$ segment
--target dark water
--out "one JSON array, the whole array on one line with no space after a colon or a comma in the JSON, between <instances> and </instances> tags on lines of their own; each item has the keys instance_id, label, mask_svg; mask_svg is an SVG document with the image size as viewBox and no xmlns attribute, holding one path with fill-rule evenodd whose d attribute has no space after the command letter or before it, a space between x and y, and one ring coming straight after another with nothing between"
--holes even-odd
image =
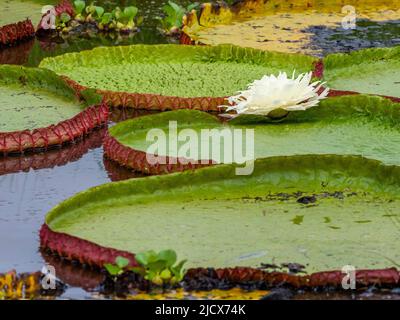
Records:
<instances>
[{"instance_id":1,"label":"dark water","mask_svg":"<svg viewBox=\"0 0 400 320\"><path fill-rule=\"evenodd\" d=\"M30 272L40 270L46 261L39 251L38 231L44 222L45 214L53 207L65 199L91 187L115 180L119 180L134 177L133 173L104 159L101 144L105 128L94 132L85 139L73 145L41 154L14 157L0 158L0 273L14 268L19 272ZM37 66L44 57L58 55L64 53L84 50L99 46L124 45L136 43L165 43L173 41L162 36L155 27L153 17L160 14L160 7L167 1L132 1L126 0L127 4L137 4L149 21L139 34L127 38L113 39L105 37L98 39L88 39L83 37L58 43L35 40L13 48L0 50L0 63L22 64L29 66ZM350 33L339 39L335 39L335 31L325 30L315 32L316 36L315 43L323 44L322 39L330 41L326 51L341 51L337 48L356 48L360 40ZM92 295L79 287L85 287L84 283L72 280L67 267L53 261L61 277L71 285L63 296L65 298L88 298ZM388 29L384 26L371 25L362 32L364 36L366 30L384 31L386 36L392 31L398 37L398 25ZM81 277L87 276L87 283L93 283L92 289L100 278L88 272ZM116 120L137 116L133 113L121 114L120 110L114 112ZM377 40L370 36L370 42L364 43L362 47L378 45L372 41L383 42L382 35ZM117 1L104 1L106 6L111 6ZM390 41L397 37L389 35ZM390 45L387 41L382 45ZM71 275L77 274L76 269ZM342 45L337 41L343 41Z\"/></svg>"}]
</instances>

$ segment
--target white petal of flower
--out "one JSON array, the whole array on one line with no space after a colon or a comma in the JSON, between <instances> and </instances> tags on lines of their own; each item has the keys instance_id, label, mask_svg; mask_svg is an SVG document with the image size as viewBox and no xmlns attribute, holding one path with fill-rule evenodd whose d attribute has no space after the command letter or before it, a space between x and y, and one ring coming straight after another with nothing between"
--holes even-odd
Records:
<instances>
[{"instance_id":1,"label":"white petal of flower","mask_svg":"<svg viewBox=\"0 0 400 320\"><path fill-rule=\"evenodd\" d=\"M237 114L247 113L267 116L270 112L276 109L283 109L287 111L293 111L304 110L318 105L319 101L327 97L329 93L329 87L319 94L319 92L325 83L318 81L311 83L312 77L312 72L298 75L296 79L294 71L290 79L285 72L280 72L278 76L272 75L265 75L260 80L256 80L248 86L247 90L240 91L237 95L232 96L228 98L229 106L220 106L228 108L225 111L236 111Z\"/></svg>"}]
</instances>

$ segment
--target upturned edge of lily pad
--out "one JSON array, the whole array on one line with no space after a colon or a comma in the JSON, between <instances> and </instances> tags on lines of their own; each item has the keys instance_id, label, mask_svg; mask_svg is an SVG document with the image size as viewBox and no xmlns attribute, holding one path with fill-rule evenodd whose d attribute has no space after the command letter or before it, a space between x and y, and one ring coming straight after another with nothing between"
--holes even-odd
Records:
<instances>
[{"instance_id":1,"label":"upturned edge of lily pad","mask_svg":"<svg viewBox=\"0 0 400 320\"><path fill-rule=\"evenodd\" d=\"M250 267L235 267L233 268L220 268L216 269L202 268L193 268L188 270L185 278L193 281L200 280L205 277L217 280L222 280L237 285L249 283L264 283L267 287L288 286L295 288L304 288L309 289L325 287L330 287L341 288L344 275L342 270L323 271L314 273L301 275L284 272L272 272ZM129 252L101 246L95 243L66 234L53 231L45 224L41 227L40 234L40 247L61 257L69 261L73 261L78 262L83 265L88 265L94 268L101 269L108 263L113 264L116 258L120 256L129 260L129 266L133 267L138 266L134 254ZM356 271L356 286L394 287L400 284L400 271L393 267L384 269L365 269Z\"/></svg>"},{"instance_id":2,"label":"upturned edge of lily pad","mask_svg":"<svg viewBox=\"0 0 400 320\"><path fill-rule=\"evenodd\" d=\"M46 149L53 146L61 145L78 140L96 128L105 124L108 118L108 106L104 102L103 104L90 107L81 112L72 118L44 128L11 132L0 133L0 154L7 154L22 153L28 151L34 151Z\"/></svg>"},{"instance_id":3,"label":"upturned edge of lily pad","mask_svg":"<svg viewBox=\"0 0 400 320\"><path fill-rule=\"evenodd\" d=\"M102 145L106 128L100 128L94 130L91 134L79 141L73 144L60 148L54 147L54 150L47 150L47 152L39 153L34 153L16 157L0 157L0 176L6 174L22 172L26 172L32 169L36 170L61 166L71 162L77 161L79 159L90 150L101 146Z\"/></svg>"},{"instance_id":4,"label":"upturned edge of lily pad","mask_svg":"<svg viewBox=\"0 0 400 320\"><path fill-rule=\"evenodd\" d=\"M120 256L129 260L129 266L137 266L135 253L104 246L82 238L62 232L52 230L51 222L64 212L77 206L81 207L86 202L97 201L100 205L106 194L112 194L117 198L143 190L147 193L157 185L161 185L165 188L174 185L181 179L195 183L218 176L218 180L234 174L235 167L231 165L222 165L184 173L155 178L134 179L118 183L110 183L87 190L63 202L53 209L46 217L46 221L40 231L40 248L49 251L69 261L74 261L97 268L103 268L106 263L114 263L116 258ZM289 166L296 166L300 160L314 167L329 169L333 166L344 170L349 175L360 177L359 168L364 167L368 177L380 182L372 189L379 194L398 194L398 177L400 172L398 166L389 166L375 160L371 160L358 156L336 156L332 155L315 156L282 157L276 157L261 159L257 161L259 173L265 174L264 170L282 170L282 161ZM285 284L299 288L305 287L310 288L332 286L340 287L343 279L343 272L338 270L320 271L314 273L301 275L278 272L268 272L252 267L242 267L240 268L220 268L211 276L236 282L263 281L272 286ZM383 269L361 269L357 271L357 283L361 285L394 286L400 283L400 273L394 266ZM209 269L202 268L195 268L194 274L208 273ZM121 188L116 196L117 186ZM321 185L316 181L316 186Z\"/></svg>"},{"instance_id":5,"label":"upturned edge of lily pad","mask_svg":"<svg viewBox=\"0 0 400 320\"><path fill-rule=\"evenodd\" d=\"M183 109L188 109L199 110L209 112L216 112L219 110L218 106L223 105L225 102L226 97L198 97L190 98L152 94L140 93L119 92L108 90L96 90L97 93L103 96L105 102L112 107L123 107L141 110L146 110L161 111ZM66 76L62 76L66 83L72 87L78 93L84 90L88 89L88 87L82 85Z\"/></svg>"},{"instance_id":6,"label":"upturned edge of lily pad","mask_svg":"<svg viewBox=\"0 0 400 320\"><path fill-rule=\"evenodd\" d=\"M88 107L71 118L59 122L48 126L31 130L24 129L8 132L0 131L0 155L11 154L17 154L29 151L36 151L78 140L94 129L101 126L108 121L109 106L103 101ZM81 96L52 71L43 69L29 68L19 66L5 65L1 65L1 77L4 78L5 83L20 83L24 86L31 83L34 87L39 83L38 87L49 86L53 86L54 93L61 95L80 103Z\"/></svg>"},{"instance_id":7,"label":"upturned edge of lily pad","mask_svg":"<svg viewBox=\"0 0 400 320\"><path fill-rule=\"evenodd\" d=\"M33 38L35 35L35 30L31 20L27 19L26 20L6 25L0 27L0 47L5 46L13 46L18 44L23 41Z\"/></svg>"},{"instance_id":8,"label":"upturned edge of lily pad","mask_svg":"<svg viewBox=\"0 0 400 320\"><path fill-rule=\"evenodd\" d=\"M149 156L153 156L144 151L135 149L120 142L114 133L132 129L130 125L141 121L147 117L153 117L151 115L127 120L119 123L115 126L107 129L103 143L104 153L105 157L115 163L139 173L147 175L157 175L190 170L215 165L216 163L209 159L203 159L200 161L194 161L184 158L176 158L165 156L163 160L155 164L148 161ZM369 95L362 95L353 92L337 91L331 91L328 100L321 103L345 103L346 105L356 103L363 105L367 105L370 103L378 105L382 110L391 106L395 108L400 107L400 99L394 99ZM244 124L254 122L271 122L267 118L258 116L244 115L231 121L234 123L240 122ZM218 117L214 114L208 114L202 118L213 119L209 121L217 123L227 121L222 117ZM163 117L166 113L154 115L157 118ZM191 117L196 117L196 113L194 113ZM203 113L198 112L197 117ZM183 110L175 112L187 112Z\"/></svg>"}]
</instances>

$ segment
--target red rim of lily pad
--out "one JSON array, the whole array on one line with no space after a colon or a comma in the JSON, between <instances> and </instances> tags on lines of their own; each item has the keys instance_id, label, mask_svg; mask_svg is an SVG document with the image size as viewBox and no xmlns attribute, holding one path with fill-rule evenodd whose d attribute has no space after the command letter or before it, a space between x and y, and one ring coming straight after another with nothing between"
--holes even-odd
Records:
<instances>
[{"instance_id":1,"label":"red rim of lily pad","mask_svg":"<svg viewBox=\"0 0 400 320\"><path fill-rule=\"evenodd\" d=\"M185 159L178 158L173 162L171 157L165 157L164 164L150 164L147 160L148 153L131 148L120 143L117 139L113 137L107 132L103 141L104 154L106 157L123 166L145 174L154 175L165 174L173 172L180 172L186 170L195 169L212 165L214 164L211 159L207 164L201 163L196 164L190 163Z\"/></svg>"},{"instance_id":2,"label":"red rim of lily pad","mask_svg":"<svg viewBox=\"0 0 400 320\"><path fill-rule=\"evenodd\" d=\"M66 146L62 148L55 148L42 153L35 153L23 156L12 157L0 157L0 176L5 174L30 171L30 169L37 170L48 168L52 168L57 166L61 166L79 159L90 150L102 146L104 136L106 128L93 131L92 133L75 144Z\"/></svg>"},{"instance_id":3,"label":"red rim of lily pad","mask_svg":"<svg viewBox=\"0 0 400 320\"><path fill-rule=\"evenodd\" d=\"M10 24L0 27L0 46L12 46L17 44L25 40L33 38L35 35L35 30L31 20L27 19L28 20L21 21L16 23Z\"/></svg>"},{"instance_id":4,"label":"red rim of lily pad","mask_svg":"<svg viewBox=\"0 0 400 320\"><path fill-rule=\"evenodd\" d=\"M45 223L40 230L40 245L42 249L48 250L70 261L77 261L82 264L89 265L96 268L103 268L105 264L109 263L113 264L118 256L124 257L129 260L129 266L137 266L135 255L129 252L114 249L101 246L89 241L63 233L55 232L50 229ZM277 286L288 285L296 288L341 287L344 275L341 270L326 271L303 275L299 275L282 272L269 272L255 268L239 267L234 268L224 268L216 269L211 276L217 279L236 283L263 282L272 287ZM356 270L356 284L359 286L373 286L392 287L400 284L400 271L395 268L390 268L386 269L378 269ZM209 269L203 268L188 269L186 277L193 279L200 278L203 276L210 276Z\"/></svg>"},{"instance_id":5,"label":"red rim of lily pad","mask_svg":"<svg viewBox=\"0 0 400 320\"><path fill-rule=\"evenodd\" d=\"M95 90L98 94L102 95L107 104L113 107L124 107L147 110L154 110L161 111L183 109L188 109L199 110L209 112L219 112L219 106L224 104L226 97L201 97L189 98L170 96L166 96L154 94L120 92L116 92L107 90ZM72 87L78 93L88 88L65 76L62 76L66 83Z\"/></svg>"},{"instance_id":6,"label":"red rim of lily pad","mask_svg":"<svg viewBox=\"0 0 400 320\"><path fill-rule=\"evenodd\" d=\"M106 124L108 117L108 108L107 104L103 103L100 105L89 107L72 118L47 127L32 130L28 130L0 133L0 154L21 153L27 151L35 151L50 148L48 147L60 145L78 140L96 128Z\"/></svg>"},{"instance_id":7,"label":"red rim of lily pad","mask_svg":"<svg viewBox=\"0 0 400 320\"><path fill-rule=\"evenodd\" d=\"M150 155L143 150L139 150L121 143L118 138L113 136L109 128L108 128L103 142L104 156L110 160L122 166L140 173L148 175L155 175L166 174L176 172L181 172L187 170L191 170L216 164L213 160L202 159L201 161L194 161L190 159L182 158L178 158L167 156L158 158L163 161L159 161L155 164L148 161ZM352 94L346 91L347 95L342 91L334 91L331 95L332 101L335 101L335 97L338 99L344 99L345 103L351 103L352 99L361 99L359 103L362 104L368 103L364 99L377 99L374 103L378 103L385 101L389 104L391 104L390 100L393 100L394 104L393 105L397 108L399 100L387 99L381 97L366 95ZM227 120L222 117L216 117L220 122L224 122Z\"/></svg>"},{"instance_id":8,"label":"red rim of lily pad","mask_svg":"<svg viewBox=\"0 0 400 320\"><path fill-rule=\"evenodd\" d=\"M184 109L198 110L208 112L219 112L220 110L219 106L226 104L227 97L200 97L188 98L172 96L166 96L154 94L120 92L116 92L108 90L95 90L98 94L102 95L107 104L112 107L124 107L152 111L162 111ZM78 94L82 91L88 89L88 87L82 85L66 76L61 76L67 84L73 88ZM324 65L322 60L314 64L314 68L313 73L316 78L322 79L324 70ZM358 95L358 92L350 91L335 90L331 89L328 96L330 97L334 97L350 95ZM381 96L396 102L400 102L400 97ZM325 90L321 87L321 91Z\"/></svg>"}]
</instances>

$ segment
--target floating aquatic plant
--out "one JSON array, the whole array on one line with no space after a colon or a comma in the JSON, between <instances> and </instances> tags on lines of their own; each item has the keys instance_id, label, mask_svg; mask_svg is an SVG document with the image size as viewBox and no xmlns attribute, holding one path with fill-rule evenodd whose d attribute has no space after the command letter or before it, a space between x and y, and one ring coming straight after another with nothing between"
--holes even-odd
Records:
<instances>
[{"instance_id":1,"label":"floating aquatic plant","mask_svg":"<svg viewBox=\"0 0 400 320\"><path fill-rule=\"evenodd\" d=\"M157 285L169 284L172 285L176 284L183 280L185 273L183 267L187 260L183 260L177 263L177 253L173 250L163 250L158 253L152 250L141 253L135 255L136 260L141 266L131 270L141 275L146 279Z\"/></svg>"},{"instance_id":2,"label":"floating aquatic plant","mask_svg":"<svg viewBox=\"0 0 400 320\"><path fill-rule=\"evenodd\" d=\"M145 279L156 285L162 286L164 284L174 285L182 281L185 274L185 271L183 267L187 260L183 260L177 263L177 253L173 250L163 250L158 253L152 250L151 250L134 255L139 266L135 267L129 267L129 259L119 256L115 259L115 264L105 264L104 266L106 270L111 276L115 278L121 275L126 271L131 271L140 275Z\"/></svg>"},{"instance_id":3,"label":"floating aquatic plant","mask_svg":"<svg viewBox=\"0 0 400 320\"><path fill-rule=\"evenodd\" d=\"M82 33L82 26L86 32L100 31L104 32L117 31L123 33L129 33L137 31L137 26L142 23L143 17L137 17L138 12L138 8L134 6L126 7L122 9L119 7L114 8L112 12L106 12L104 8L95 4L95 2L91 2L88 6L84 0L76 0L71 7L60 8L51 6L45 6L47 13L50 9L54 10L56 16L54 22L56 31L66 34L75 31ZM39 25L42 30L48 28L43 28L43 22L47 19L44 15L40 24Z\"/></svg>"},{"instance_id":4,"label":"floating aquatic plant","mask_svg":"<svg viewBox=\"0 0 400 320\"><path fill-rule=\"evenodd\" d=\"M239 114L250 114L268 116L274 118L283 115L287 115L288 112L293 111L305 110L318 105L319 101L327 97L329 92L329 88L327 88L320 93L324 83L317 81L311 83L312 77L312 72L301 74L296 77L294 72L290 79L285 72L280 72L278 76L272 75L266 75L259 80L256 80L248 86L247 90L240 91L237 95L232 96L227 99L230 104L225 111L235 111Z\"/></svg>"},{"instance_id":5,"label":"floating aquatic plant","mask_svg":"<svg viewBox=\"0 0 400 320\"><path fill-rule=\"evenodd\" d=\"M198 8L200 3L196 2L187 6L186 8L182 6L171 1L169 1L163 8L164 17L157 17L160 23L163 32L169 35L179 34L181 29L183 25L183 18L185 15L187 13Z\"/></svg>"},{"instance_id":6,"label":"floating aquatic plant","mask_svg":"<svg viewBox=\"0 0 400 320\"><path fill-rule=\"evenodd\" d=\"M106 270L112 277L116 277L124 273L125 269L129 264L129 260L123 257L119 256L115 259L115 264L105 264L104 266Z\"/></svg>"},{"instance_id":7,"label":"floating aquatic plant","mask_svg":"<svg viewBox=\"0 0 400 320\"><path fill-rule=\"evenodd\" d=\"M76 0L75 2L74 0L74 9L76 14L77 15L73 18L78 21L82 21L82 23L85 19L83 16L83 12L86 6L85 1L80 0Z\"/></svg>"}]
</instances>

